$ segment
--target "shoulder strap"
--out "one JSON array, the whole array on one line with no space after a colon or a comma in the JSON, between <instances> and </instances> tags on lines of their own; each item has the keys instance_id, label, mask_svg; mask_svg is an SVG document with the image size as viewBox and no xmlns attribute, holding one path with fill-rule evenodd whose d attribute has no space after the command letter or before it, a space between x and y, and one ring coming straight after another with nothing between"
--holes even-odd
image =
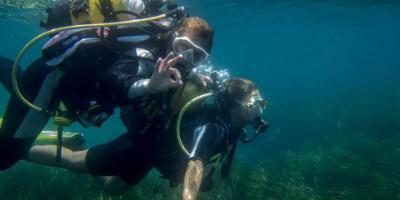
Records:
<instances>
[{"instance_id":1,"label":"shoulder strap","mask_svg":"<svg viewBox=\"0 0 400 200\"><path fill-rule=\"evenodd\" d=\"M114 15L112 3L112 0L100 0L101 10L101 12L104 17L104 22L116 21L117 20L115 15Z\"/></svg>"}]
</instances>

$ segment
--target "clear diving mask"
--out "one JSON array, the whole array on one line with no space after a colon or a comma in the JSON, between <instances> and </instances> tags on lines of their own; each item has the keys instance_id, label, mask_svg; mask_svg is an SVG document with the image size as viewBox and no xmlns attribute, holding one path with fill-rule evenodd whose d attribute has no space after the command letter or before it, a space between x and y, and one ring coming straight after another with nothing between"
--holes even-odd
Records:
<instances>
[{"instance_id":1,"label":"clear diving mask","mask_svg":"<svg viewBox=\"0 0 400 200\"><path fill-rule=\"evenodd\" d=\"M190 63L191 64L195 67L200 66L198 65L202 64L208 60L209 55L206 50L205 50L201 47L197 45L193 42L187 37L175 37L172 42L173 52L177 54L182 55L185 61Z\"/></svg>"},{"instance_id":2,"label":"clear diving mask","mask_svg":"<svg viewBox=\"0 0 400 200\"><path fill-rule=\"evenodd\" d=\"M249 143L255 140L257 136L261 133L266 131L269 125L268 122L263 119L262 115L267 106L267 101L264 99L258 94L253 96L246 102L236 101L238 103L243 106L246 110L246 112L250 119L253 120L254 129L254 133L253 133L251 138L249 138L249 135L247 131L244 131L240 137L240 140L245 143Z\"/></svg>"},{"instance_id":3,"label":"clear diving mask","mask_svg":"<svg viewBox=\"0 0 400 200\"><path fill-rule=\"evenodd\" d=\"M259 95L253 95L247 102L243 102L236 100L236 102L240 104L245 108L248 115L251 119L255 119L259 117L262 117L264 109L266 109L267 105L267 101L264 99Z\"/></svg>"}]
</instances>

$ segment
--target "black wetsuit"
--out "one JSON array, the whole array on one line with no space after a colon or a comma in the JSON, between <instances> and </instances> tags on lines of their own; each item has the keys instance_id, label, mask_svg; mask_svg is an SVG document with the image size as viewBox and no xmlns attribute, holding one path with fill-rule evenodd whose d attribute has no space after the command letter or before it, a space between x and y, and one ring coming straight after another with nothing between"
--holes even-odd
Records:
<instances>
[{"instance_id":1,"label":"black wetsuit","mask_svg":"<svg viewBox=\"0 0 400 200\"><path fill-rule=\"evenodd\" d=\"M212 156L219 153L228 154L224 162L227 170L231 165L235 148L229 148L235 146L238 140L237 134L231 129L229 124L216 116L208 115L211 111L207 112L203 109L191 112L191 116L187 117L189 120L182 122L182 129L184 143L191 149L191 156L187 157L180 148L177 142L175 132L175 121L169 129L164 129L165 121L158 118L144 133L131 127L136 127L140 126L145 127L147 124L139 123L144 117L140 117L140 111L133 115L122 115L122 119L128 128L128 132L110 142L90 148L86 157L86 164L88 172L96 176L102 176L106 175L118 176L128 184L132 185L137 183L148 174L151 169L155 168L161 173L162 177L169 180L171 185L176 185L182 182L188 159L201 159L206 165ZM121 113L133 113L129 111Z\"/></svg>"},{"instance_id":2,"label":"black wetsuit","mask_svg":"<svg viewBox=\"0 0 400 200\"><path fill-rule=\"evenodd\" d=\"M12 66L14 62L14 61L8 58L0 56L0 82L4 87L10 94L13 93L11 78L12 70ZM20 69L19 71L18 74L21 75ZM21 68L17 68L19 69Z\"/></svg>"},{"instance_id":3,"label":"black wetsuit","mask_svg":"<svg viewBox=\"0 0 400 200\"><path fill-rule=\"evenodd\" d=\"M21 75L19 78L20 87L25 97L36 105L53 112L58 105L61 99L69 104L69 109L75 112L85 111L91 102L95 101L111 110L115 107L129 103L133 99L128 97L128 91L132 84L150 76L138 75L139 67L139 60L135 53L135 48L131 47L122 51L116 51L103 45L88 45L80 48L71 56L56 68L50 67L40 58L32 63ZM3 125L0 131L0 170L6 169L12 166L22 157L26 154L31 145L38 133L43 129L51 115L45 112L40 112L30 109L26 106L13 94L6 109L3 121ZM11 62L9 59L1 58L0 63L7 66L0 66L2 72L0 76L8 76ZM7 88L10 89L10 79L3 77L2 81Z\"/></svg>"}]
</instances>

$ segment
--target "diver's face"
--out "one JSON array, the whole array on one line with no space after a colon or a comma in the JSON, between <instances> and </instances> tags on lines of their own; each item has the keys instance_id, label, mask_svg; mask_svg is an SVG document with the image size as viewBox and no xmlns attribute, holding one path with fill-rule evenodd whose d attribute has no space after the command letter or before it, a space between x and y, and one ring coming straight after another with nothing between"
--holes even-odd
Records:
<instances>
[{"instance_id":1,"label":"diver's face","mask_svg":"<svg viewBox=\"0 0 400 200\"><path fill-rule=\"evenodd\" d=\"M190 74L190 73L195 67L186 57L182 57L184 58L181 62L177 64L176 68L180 71L181 75L185 77L186 76ZM179 44L180 45L176 45L176 47L171 49L172 52L179 55L179 54L175 52L180 52L186 50L187 48L186 46ZM183 56L182 53L181 55Z\"/></svg>"},{"instance_id":2,"label":"diver's face","mask_svg":"<svg viewBox=\"0 0 400 200\"><path fill-rule=\"evenodd\" d=\"M236 116L236 123L240 123L241 126L251 125L251 124L255 123L257 118L262 117L263 113L263 109L264 110L266 106L266 102L261 96L259 90L254 90L250 95L246 96L242 102L236 102L239 104L235 111L234 112Z\"/></svg>"},{"instance_id":3,"label":"diver's face","mask_svg":"<svg viewBox=\"0 0 400 200\"><path fill-rule=\"evenodd\" d=\"M196 67L206 62L209 56L208 52L202 47L200 46L199 42L197 42L191 38L187 36L177 36L173 39L172 46L174 53L182 55L185 60L193 66Z\"/></svg>"},{"instance_id":4,"label":"diver's face","mask_svg":"<svg viewBox=\"0 0 400 200\"><path fill-rule=\"evenodd\" d=\"M205 51L202 47L198 45L198 42L189 36L183 35L181 36L175 35L173 39L168 48L168 51L172 51L174 53L178 55L180 55L184 58L177 67L183 74L188 74L194 68L206 62L209 56L207 51Z\"/></svg>"}]
</instances>

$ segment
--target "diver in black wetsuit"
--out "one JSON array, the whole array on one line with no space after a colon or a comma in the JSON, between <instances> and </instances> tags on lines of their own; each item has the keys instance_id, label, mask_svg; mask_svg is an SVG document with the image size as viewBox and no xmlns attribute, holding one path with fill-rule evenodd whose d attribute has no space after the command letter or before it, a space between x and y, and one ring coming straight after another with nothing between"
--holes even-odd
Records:
<instances>
[{"instance_id":1,"label":"diver in black wetsuit","mask_svg":"<svg viewBox=\"0 0 400 200\"><path fill-rule=\"evenodd\" d=\"M59 167L82 173L89 173L96 176L116 176L105 178L105 190L112 194L120 194L131 186L136 184L148 174L151 169L155 168L161 173L162 177L169 180L172 187L184 182L183 193L184 200L190 197L196 197L201 184L201 190L206 191L211 190L213 183L213 175L217 164L221 164L221 174L223 178L228 178L238 140L247 141L243 134L243 128L247 125L254 124L259 131L265 131L267 125L262 119L263 110L266 105L254 83L243 79L231 79L225 82L223 89L217 92L213 104L199 105L189 111L187 119L182 122L184 143L190 145L190 155L186 156L181 150L176 140L175 126L165 127L170 113L161 111L154 117L150 118L143 110L149 111L148 105L136 110L132 115L121 115L122 119L128 128L128 132L114 140L101 145L95 146L84 151L71 151L64 148L61 164L54 161L56 150L55 146L35 146L30 150L29 161L42 164ZM175 95L171 95L167 105L174 105ZM148 119L148 123L140 124L144 119ZM179 90L172 92L179 94ZM152 102L150 99L144 102ZM151 121L156 118L155 122ZM172 118L176 119L176 115Z\"/></svg>"},{"instance_id":2,"label":"diver in black wetsuit","mask_svg":"<svg viewBox=\"0 0 400 200\"><path fill-rule=\"evenodd\" d=\"M203 63L207 58L212 44L213 32L206 22L198 18L186 18L171 32L167 33L163 43L159 41L158 50L153 53L141 48L147 46L136 46L125 49L121 49L109 43L96 43L79 47L72 55L53 56L49 59L40 58L29 66L20 79L21 87L25 96L39 106L53 113L61 100L63 101L77 120L85 119L80 122L84 124L94 118L94 123L100 125L104 118L90 116L87 121L87 112L94 102L102 108L102 114L111 115L114 107L134 103L137 97L159 92L182 85L181 75L185 78L193 67ZM13 95L9 103L0 132L0 169L6 169L10 167L25 155L38 133L43 129L51 115L47 112L40 112L27 108ZM44 47L50 47L58 37L53 37ZM164 59L159 58L154 66L155 58L165 56L168 52L172 52ZM202 24L201 28L192 28L192 24ZM56 67L51 66L56 63Z\"/></svg>"}]
</instances>

